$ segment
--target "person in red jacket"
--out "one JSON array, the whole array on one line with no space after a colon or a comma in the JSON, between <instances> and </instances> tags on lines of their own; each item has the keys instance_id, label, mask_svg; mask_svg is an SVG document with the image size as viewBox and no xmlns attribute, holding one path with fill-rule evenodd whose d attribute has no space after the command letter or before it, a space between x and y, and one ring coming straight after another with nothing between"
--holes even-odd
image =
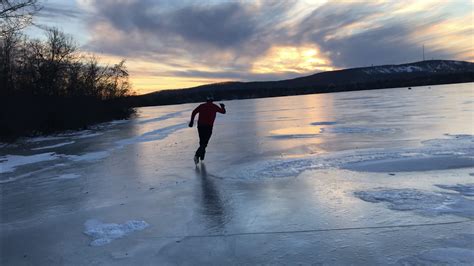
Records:
<instances>
[{"instance_id":1,"label":"person in red jacket","mask_svg":"<svg viewBox=\"0 0 474 266\"><path fill-rule=\"evenodd\" d=\"M213 103L213 96L208 96L206 102L207 103L203 103L193 110L189 127L193 127L195 115L199 113L198 126L197 125L200 140L199 145L200 145L195 154L194 159L195 165L200 161L204 160L205 154L205 150L212 134L213 125L216 117L217 112L224 114L226 113L225 105L222 103L218 106Z\"/></svg>"}]
</instances>

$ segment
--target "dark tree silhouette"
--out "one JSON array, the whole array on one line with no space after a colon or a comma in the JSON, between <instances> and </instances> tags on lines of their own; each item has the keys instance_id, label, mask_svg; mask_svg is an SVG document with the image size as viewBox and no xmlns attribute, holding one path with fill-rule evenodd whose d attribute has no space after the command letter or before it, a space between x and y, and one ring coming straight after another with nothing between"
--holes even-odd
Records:
<instances>
[{"instance_id":1,"label":"dark tree silhouette","mask_svg":"<svg viewBox=\"0 0 474 266\"><path fill-rule=\"evenodd\" d=\"M86 127L91 124L112 119L121 119L129 117L133 113L133 109L120 98L133 94L124 60L112 66L101 65L94 55L85 56L80 53L72 37L56 28L39 27L45 31L45 40L30 39L21 33L21 29L32 23L32 17L40 8L36 0L24 0L6 1L2 0L0 10L0 123L3 127L0 131L0 137L15 137L34 133Z\"/></svg>"}]
</instances>

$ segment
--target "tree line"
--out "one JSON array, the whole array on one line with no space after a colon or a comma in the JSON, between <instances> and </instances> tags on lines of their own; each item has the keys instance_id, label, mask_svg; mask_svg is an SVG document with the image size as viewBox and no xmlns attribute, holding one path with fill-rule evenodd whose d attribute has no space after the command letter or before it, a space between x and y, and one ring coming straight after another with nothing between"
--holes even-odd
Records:
<instances>
[{"instance_id":1,"label":"tree line","mask_svg":"<svg viewBox=\"0 0 474 266\"><path fill-rule=\"evenodd\" d=\"M72 37L56 28L46 28L46 40L30 39L18 31L9 30L4 31L0 39L0 82L1 86L0 95L5 96L60 96L64 97L73 96L84 96L95 97L99 99L111 99L130 95L132 91L128 80L129 76L124 60L112 66L101 66L94 55L84 56L79 53Z\"/></svg>"},{"instance_id":2,"label":"tree line","mask_svg":"<svg viewBox=\"0 0 474 266\"><path fill-rule=\"evenodd\" d=\"M124 60L110 66L100 64L95 55L81 52L72 36L56 28L42 25L34 25L44 30L44 38L36 39L29 37L22 32L24 28L33 24L33 17L42 8L37 0L1 0L0 4L0 123L2 127L0 131L0 138L15 138L19 136L53 132L68 129L84 128L92 124L109 120L128 118L134 111L129 105L124 103L123 98L134 94L129 79L129 75Z\"/></svg>"}]
</instances>

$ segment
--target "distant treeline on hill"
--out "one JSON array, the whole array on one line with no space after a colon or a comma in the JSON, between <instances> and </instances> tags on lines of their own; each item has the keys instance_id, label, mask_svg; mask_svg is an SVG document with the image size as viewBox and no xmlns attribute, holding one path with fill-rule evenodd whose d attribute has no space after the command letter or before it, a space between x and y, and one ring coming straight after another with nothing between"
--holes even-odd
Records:
<instances>
[{"instance_id":1,"label":"distant treeline on hill","mask_svg":"<svg viewBox=\"0 0 474 266\"><path fill-rule=\"evenodd\" d=\"M334 92L365 90L415 86L474 82L474 63L459 61L437 60L431 60L399 65L391 65L349 69L324 72L304 77L287 80L259 82L230 82L205 85L187 89L171 90L166 90L143 95L128 97L127 101L134 106L143 106L175 104L204 101L207 95L212 94L216 99L223 100L269 97Z\"/></svg>"},{"instance_id":2,"label":"distant treeline on hill","mask_svg":"<svg viewBox=\"0 0 474 266\"><path fill-rule=\"evenodd\" d=\"M128 73L125 66L124 61L112 66L100 66L94 56L84 56L78 52L71 37L55 28L46 29L46 40L42 41L29 39L16 30L3 31L0 40L0 138L15 138L19 136L82 128L92 124L113 119L121 119L129 117L133 112L132 108L125 104L119 99L131 95L131 87L128 81Z\"/></svg>"}]
</instances>

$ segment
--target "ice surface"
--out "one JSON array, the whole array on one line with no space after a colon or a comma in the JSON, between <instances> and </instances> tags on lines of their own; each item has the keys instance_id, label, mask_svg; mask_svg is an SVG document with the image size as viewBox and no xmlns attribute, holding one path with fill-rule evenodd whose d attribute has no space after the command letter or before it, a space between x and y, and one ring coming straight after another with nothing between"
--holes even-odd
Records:
<instances>
[{"instance_id":1,"label":"ice surface","mask_svg":"<svg viewBox=\"0 0 474 266\"><path fill-rule=\"evenodd\" d=\"M355 196L365 201L375 203L383 202L386 203L389 209L403 211L414 211L421 214L433 216L435 215L450 214L470 218L474 218L474 200L467 199L460 195L444 193L436 193L414 189L387 189L381 188L368 191L358 191L354 192Z\"/></svg>"},{"instance_id":2,"label":"ice surface","mask_svg":"<svg viewBox=\"0 0 474 266\"><path fill-rule=\"evenodd\" d=\"M69 142L65 142L52 145L35 148L32 148L32 150L37 150L50 149L64 146L69 145L75 143L75 141L67 141Z\"/></svg>"},{"instance_id":3,"label":"ice surface","mask_svg":"<svg viewBox=\"0 0 474 266\"><path fill-rule=\"evenodd\" d=\"M333 168L343 168L357 171L380 172L419 171L442 169L453 169L473 166L474 147L473 136L469 135L454 135L444 139L435 139L428 141L424 141L422 146L415 148L395 149L382 151L377 149L353 151L351 152L337 152L315 156L306 156L303 158L283 158L245 163L236 168L228 169L219 174L223 177L245 179L254 179L263 178L296 176L302 172L307 170ZM443 156L435 156L442 152ZM446 157L450 154L455 156Z\"/></svg>"},{"instance_id":4,"label":"ice surface","mask_svg":"<svg viewBox=\"0 0 474 266\"><path fill-rule=\"evenodd\" d=\"M147 119L140 119L136 121L137 124L141 124L152 123L161 121L169 119L178 117L182 115L184 113L186 113L191 111L191 109L187 109L185 110L184 110L176 112L172 112L158 117Z\"/></svg>"},{"instance_id":5,"label":"ice surface","mask_svg":"<svg viewBox=\"0 0 474 266\"><path fill-rule=\"evenodd\" d=\"M67 136L42 136L40 137L35 137L26 139L26 142L34 143L35 142L54 141L55 140L62 140L67 138Z\"/></svg>"},{"instance_id":6,"label":"ice surface","mask_svg":"<svg viewBox=\"0 0 474 266\"><path fill-rule=\"evenodd\" d=\"M439 185L441 184L436 185L437 187L448 190L453 190L458 192L462 195L467 196L474 196L474 183L469 183L471 184L466 184L448 185Z\"/></svg>"},{"instance_id":7,"label":"ice surface","mask_svg":"<svg viewBox=\"0 0 474 266\"><path fill-rule=\"evenodd\" d=\"M116 239L121 238L135 231L143 230L150 225L144 221L140 220L132 220L128 221L123 224L109 223L104 223L98 220L94 219L86 220L84 234L88 235L93 239L90 245L93 246L101 246L107 244Z\"/></svg>"},{"instance_id":8,"label":"ice surface","mask_svg":"<svg viewBox=\"0 0 474 266\"><path fill-rule=\"evenodd\" d=\"M30 164L48 161L54 160L58 158L57 154L53 152L47 152L49 153L44 153L32 155L25 156L17 155L8 155L0 157L0 173L6 173L15 171L16 168L20 166Z\"/></svg>"},{"instance_id":9,"label":"ice surface","mask_svg":"<svg viewBox=\"0 0 474 266\"><path fill-rule=\"evenodd\" d=\"M400 131L399 129L393 128L387 128L365 127L332 127L330 128L321 128L320 133L325 133L346 134L369 134L388 133L396 133Z\"/></svg>"},{"instance_id":10,"label":"ice surface","mask_svg":"<svg viewBox=\"0 0 474 266\"><path fill-rule=\"evenodd\" d=\"M334 125L338 123L334 121L327 121L323 122L323 121L321 122L314 122L310 124L312 125L316 125L314 126L323 125Z\"/></svg>"},{"instance_id":11,"label":"ice surface","mask_svg":"<svg viewBox=\"0 0 474 266\"><path fill-rule=\"evenodd\" d=\"M463 234L461 235L457 235L451 238L439 240L439 247L425 250L415 255L405 257L397 261L397 264L404 265L474 265L474 234Z\"/></svg>"},{"instance_id":12,"label":"ice surface","mask_svg":"<svg viewBox=\"0 0 474 266\"><path fill-rule=\"evenodd\" d=\"M472 118L473 83L441 86L419 87L408 92L407 88L231 101L226 102L228 113L217 118L204 163L195 167L192 158L199 144L196 128L187 128L190 112L197 104L137 108L137 118L106 124L87 130L56 135L39 142L20 141L14 145L1 146L0 165L14 167L14 171L0 173L0 221L1 265L194 265L259 264L384 265L413 261L427 264L460 263L471 260L468 250L474 250L472 239L454 236L473 231L472 191L474 168L471 164L474 153ZM12 156L38 156L48 150L54 160L12 165ZM71 141L75 144L40 151L31 148L55 145ZM145 222L151 226L144 231L133 231L145 227ZM87 245L100 245L110 243L100 248L92 248Z\"/></svg>"},{"instance_id":13,"label":"ice surface","mask_svg":"<svg viewBox=\"0 0 474 266\"><path fill-rule=\"evenodd\" d=\"M82 175L71 173L67 174L63 174L59 176L55 177L55 179L75 179L81 176Z\"/></svg>"},{"instance_id":14,"label":"ice surface","mask_svg":"<svg viewBox=\"0 0 474 266\"><path fill-rule=\"evenodd\" d=\"M68 158L72 160L77 162L81 162L85 161L88 162L100 160L105 158L111 154L107 151L101 151L97 152L93 152L87 153L80 155L71 155L65 156Z\"/></svg>"},{"instance_id":15,"label":"ice surface","mask_svg":"<svg viewBox=\"0 0 474 266\"><path fill-rule=\"evenodd\" d=\"M406 265L469 265L474 265L474 250L465 248L447 247L449 248L437 248L429 250L417 255L399 260L397 264Z\"/></svg>"},{"instance_id":16,"label":"ice surface","mask_svg":"<svg viewBox=\"0 0 474 266\"><path fill-rule=\"evenodd\" d=\"M80 139L89 138L96 137L102 135L103 135L103 133L97 132L93 133L91 133L81 134L74 137L74 139Z\"/></svg>"},{"instance_id":17,"label":"ice surface","mask_svg":"<svg viewBox=\"0 0 474 266\"><path fill-rule=\"evenodd\" d=\"M154 141L163 139L167 137L169 135L179 130L183 129L187 127L187 125L183 123L179 124L173 125L166 127L157 129L132 138L121 140L116 142L118 145L118 147L123 147L123 146L137 143Z\"/></svg>"}]
</instances>

